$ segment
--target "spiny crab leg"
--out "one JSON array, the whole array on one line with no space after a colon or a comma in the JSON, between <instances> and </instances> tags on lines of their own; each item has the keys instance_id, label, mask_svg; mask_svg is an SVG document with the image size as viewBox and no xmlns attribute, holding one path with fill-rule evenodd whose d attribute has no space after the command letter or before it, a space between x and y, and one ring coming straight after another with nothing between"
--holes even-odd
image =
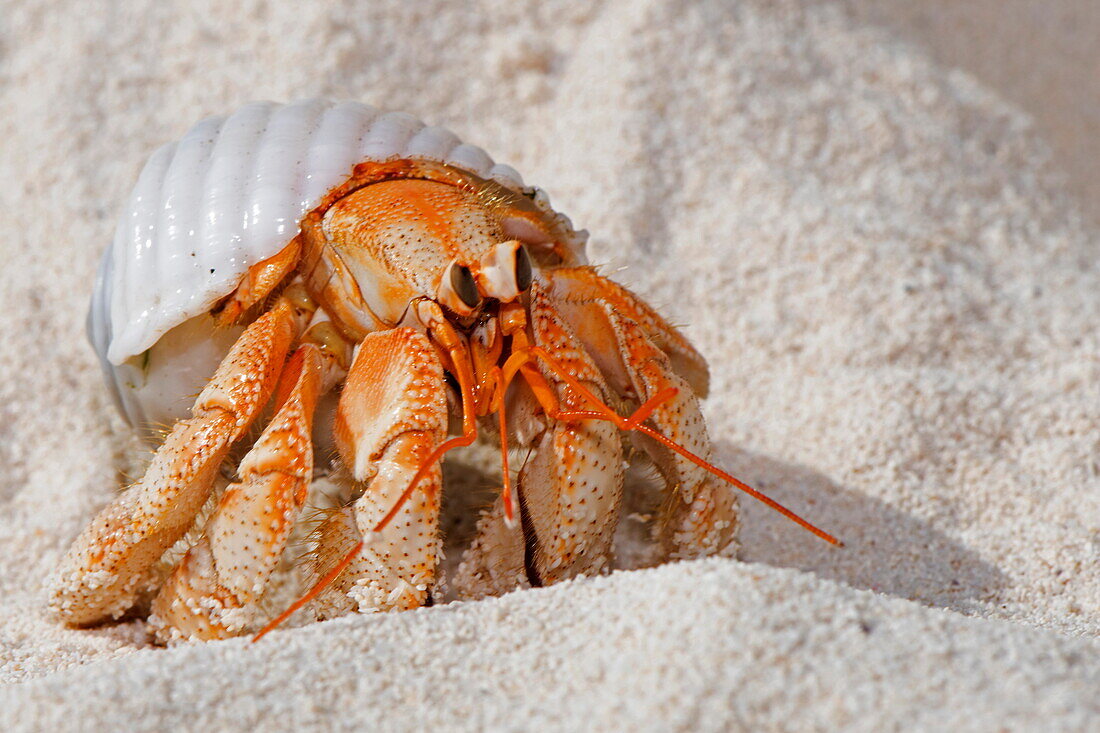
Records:
<instances>
[{"instance_id":1,"label":"spiny crab leg","mask_svg":"<svg viewBox=\"0 0 1100 733\"><path fill-rule=\"evenodd\" d=\"M508 398L517 419L518 437L532 449L516 479L521 532L510 531L505 524L503 495L479 520L476 537L464 553L454 581L461 595L470 598L501 593L519 585L544 586L582 574L599 573L608 566L621 504L623 463L622 440L616 427L604 420L559 421L531 394L536 388L552 394L554 404L567 411L584 410L588 405L558 376L522 356L503 366L502 377L509 381L520 375L525 385ZM529 302L503 305L498 315L504 332L510 336L509 350L522 352L530 342L543 347L577 380L602 397L610 399L612 392L596 363L537 283L531 285Z\"/></svg>"},{"instance_id":2,"label":"spiny crab leg","mask_svg":"<svg viewBox=\"0 0 1100 733\"><path fill-rule=\"evenodd\" d=\"M615 363L623 353L616 347L607 347L607 332L599 311L607 308L635 325L649 342L665 354L673 370L686 381L691 390L700 398L706 397L709 385L709 375L706 362L685 337L649 305L621 285L601 275L592 267L574 267L550 270L546 274L551 298L557 308L576 332L581 341L593 347L592 353L611 382L626 378L626 374L615 374L619 371Z\"/></svg>"},{"instance_id":3,"label":"spiny crab leg","mask_svg":"<svg viewBox=\"0 0 1100 733\"><path fill-rule=\"evenodd\" d=\"M654 412L677 397L679 388L668 386L660 388L628 417L624 419L603 402L578 380L541 346L529 344L526 334L519 326L511 325L505 329L513 337L512 352L501 370L502 394L517 373L521 373L550 418L563 421L603 420L611 422L625 432L636 431L654 440L699 467L736 487L832 545L843 546L841 541L810 523L787 508L655 430L643 424ZM541 360L592 407L593 411L562 411L552 389L532 365L534 357ZM522 319L522 311L514 310L508 315ZM651 331L655 333L665 333L652 324ZM637 309L637 302L632 298L631 302ZM625 297L624 293L616 291L620 297Z\"/></svg>"},{"instance_id":4,"label":"spiny crab leg","mask_svg":"<svg viewBox=\"0 0 1100 733\"><path fill-rule=\"evenodd\" d=\"M179 637L206 640L236 635L253 621L257 602L278 563L291 530L306 498L313 467L311 431L313 411L322 386L324 356L315 344L303 344L288 363L280 383L277 412L239 466L240 481L226 488L201 537L188 551L154 601L150 622L163 642Z\"/></svg>"},{"instance_id":5,"label":"spiny crab leg","mask_svg":"<svg viewBox=\"0 0 1100 733\"><path fill-rule=\"evenodd\" d=\"M387 526L415 490L422 479L452 448L470 446L478 437L473 394L473 376L469 366L469 358L466 352L465 345L450 325L443 321L440 328L433 329L432 334L440 341L443 348L450 356L456 379L459 383L463 410L463 431L461 435L443 442L425 459L406 489L392 507L374 527L373 532L379 532Z\"/></svg>"},{"instance_id":6,"label":"spiny crab leg","mask_svg":"<svg viewBox=\"0 0 1100 733\"><path fill-rule=\"evenodd\" d=\"M513 353L502 368L498 368L492 373L491 377L499 387L497 394L500 400L498 405L502 474L502 499L505 524L510 528L514 525L514 499L509 467L506 412L503 398L516 374L532 361L527 350ZM643 422L662 404L675 396L675 391L671 389L661 391L642 405L628 418L624 421L622 429L629 430ZM563 412L557 409L552 418L563 415L567 415L574 420L587 419L606 419L603 413ZM537 384L539 389L551 390L540 375L532 371L528 377L528 381Z\"/></svg>"},{"instance_id":7,"label":"spiny crab leg","mask_svg":"<svg viewBox=\"0 0 1100 733\"><path fill-rule=\"evenodd\" d=\"M354 505L340 509L320 526L313 566L320 577L311 590L256 635L259 639L332 585L333 591L318 599L324 614L360 610L402 610L423 605L432 582L439 553L437 524L442 478L439 462L444 452L457 445L467 445L477 437L468 375L460 375L465 407L463 436L446 441L447 410L442 363L437 350L424 334L408 327L366 335L346 379L337 412L336 440L342 459L356 481L365 482L363 492ZM444 340L444 345L459 351L461 340Z\"/></svg>"},{"instance_id":8,"label":"spiny crab leg","mask_svg":"<svg viewBox=\"0 0 1100 733\"><path fill-rule=\"evenodd\" d=\"M58 617L68 624L84 625L122 616L151 583L151 569L164 552L184 534L208 496L219 467L233 443L245 433L270 397L296 329L293 307L282 300L245 330L196 400L191 418L179 421L154 456L142 480L124 491L90 523L70 548L54 585L50 605Z\"/></svg>"},{"instance_id":9,"label":"spiny crab leg","mask_svg":"<svg viewBox=\"0 0 1100 733\"><path fill-rule=\"evenodd\" d=\"M226 327L235 323L244 312L270 295L273 291L299 263L301 248L300 240L296 237L277 254L254 265L249 269L230 297L223 303L217 314L217 322L219 326Z\"/></svg>"}]
</instances>

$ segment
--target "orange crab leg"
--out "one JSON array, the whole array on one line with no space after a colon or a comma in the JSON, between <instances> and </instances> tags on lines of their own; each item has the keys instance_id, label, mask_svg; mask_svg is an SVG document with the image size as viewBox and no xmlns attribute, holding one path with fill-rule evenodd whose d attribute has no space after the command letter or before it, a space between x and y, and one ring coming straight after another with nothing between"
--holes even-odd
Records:
<instances>
[{"instance_id":1,"label":"orange crab leg","mask_svg":"<svg viewBox=\"0 0 1100 733\"><path fill-rule=\"evenodd\" d=\"M405 490L373 528L372 532L381 532L393 519L410 498L420 483L450 449L470 445L477 439L477 428L470 363L464 342L446 325L433 331L450 358L456 379L459 383L463 405L463 434L439 444L422 462ZM315 598L337 579L340 575L355 559L363 549L367 540L359 540L349 552L306 593L253 637L253 641L257 641L284 622L294 613Z\"/></svg>"},{"instance_id":2,"label":"orange crab leg","mask_svg":"<svg viewBox=\"0 0 1100 733\"><path fill-rule=\"evenodd\" d=\"M56 614L67 623L77 625L100 622L127 612L151 581L153 565L184 534L210 494L218 468L233 445L247 430L269 399L296 331L292 306L281 300L273 309L247 327L196 400L190 418L180 420L158 450L142 479L119 495L90 523L72 545L52 590L51 604Z\"/></svg>"},{"instance_id":3,"label":"orange crab leg","mask_svg":"<svg viewBox=\"0 0 1100 733\"><path fill-rule=\"evenodd\" d=\"M510 384L517 372L530 363L526 333L521 330L526 320L521 310L516 310L504 316L510 321L504 329L513 336L513 352L502 367L493 371L491 375L499 387L496 392L499 413L503 483L502 497L505 522L510 528L514 523L514 506L508 460L504 398ZM644 421L660 406L675 396L675 389L663 390L645 402L627 420L623 429L628 430ZM531 370L529 374L525 372L526 381L535 389L543 390L553 399L552 390L537 371ZM592 412L590 419L603 419L604 415Z\"/></svg>"},{"instance_id":4,"label":"orange crab leg","mask_svg":"<svg viewBox=\"0 0 1100 733\"><path fill-rule=\"evenodd\" d=\"M425 459L405 490L387 513L372 530L377 533L386 527L413 493L420 482L440 459L453 448L467 446L473 443L478 436L473 393L473 378L470 371L468 358L464 358L464 344L457 340L444 344L454 368L454 375L459 384L463 406L463 434L442 443Z\"/></svg>"},{"instance_id":5,"label":"orange crab leg","mask_svg":"<svg viewBox=\"0 0 1100 733\"><path fill-rule=\"evenodd\" d=\"M841 541L807 521L769 497L704 460L658 432L640 423L662 403L675 396L675 390L663 390L645 403L629 418L622 418L558 364L554 358L540 346L528 347L527 352L541 359L564 381L597 410L592 412L584 411L567 412L559 410L553 394L540 375L525 364L519 367L524 376L531 383L531 375L537 377L541 385L530 384L537 397L552 419L569 420L601 419L612 422L623 430L636 430L659 442L700 467L740 489L827 542L837 546L844 545ZM638 414L644 409L649 411L639 419Z\"/></svg>"},{"instance_id":6,"label":"orange crab leg","mask_svg":"<svg viewBox=\"0 0 1100 733\"><path fill-rule=\"evenodd\" d=\"M213 639L235 635L252 620L257 610L257 602L278 563L294 523L306 498L313 467L312 426L314 408L323 384L324 356L314 344L305 344L296 351L285 368L275 398L276 414L239 466L239 481L226 489L201 535L162 587L153 603L153 626L159 639L165 642L176 638Z\"/></svg>"},{"instance_id":7,"label":"orange crab leg","mask_svg":"<svg viewBox=\"0 0 1100 733\"><path fill-rule=\"evenodd\" d=\"M246 274L232 294L224 303L217 315L217 325L224 327L229 326L236 322L245 311L268 296L298 264L301 252L300 240L296 237L277 254L250 267Z\"/></svg>"}]
</instances>

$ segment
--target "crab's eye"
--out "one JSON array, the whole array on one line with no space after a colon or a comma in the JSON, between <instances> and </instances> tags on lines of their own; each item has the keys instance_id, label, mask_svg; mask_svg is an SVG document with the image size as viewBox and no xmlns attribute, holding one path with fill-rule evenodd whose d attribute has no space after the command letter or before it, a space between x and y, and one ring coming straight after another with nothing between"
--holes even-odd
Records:
<instances>
[{"instance_id":1,"label":"crab's eye","mask_svg":"<svg viewBox=\"0 0 1100 733\"><path fill-rule=\"evenodd\" d=\"M528 254L525 247L521 246L516 250L515 257L515 281L517 289L521 293L527 290L530 286L532 282L532 265Z\"/></svg>"},{"instance_id":2,"label":"crab's eye","mask_svg":"<svg viewBox=\"0 0 1100 733\"><path fill-rule=\"evenodd\" d=\"M452 288L464 304L471 308L476 308L482 300L475 280L470 270L464 266L456 265L451 268L451 274L450 278Z\"/></svg>"}]
</instances>

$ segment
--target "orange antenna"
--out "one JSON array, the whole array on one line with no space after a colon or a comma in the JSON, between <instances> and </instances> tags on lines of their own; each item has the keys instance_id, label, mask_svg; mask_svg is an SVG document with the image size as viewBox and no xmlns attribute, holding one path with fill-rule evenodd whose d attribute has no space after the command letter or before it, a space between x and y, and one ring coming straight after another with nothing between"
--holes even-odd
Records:
<instances>
[{"instance_id":1,"label":"orange antenna","mask_svg":"<svg viewBox=\"0 0 1100 733\"><path fill-rule=\"evenodd\" d=\"M677 395L677 390L671 387L659 392L644 403L628 418L621 417L569 373L542 347L529 347L528 351L542 360L566 383L594 407L596 411L563 411L555 408L553 418L568 420L599 419L612 422L625 431L636 430L659 442L688 460L750 495L822 539L836 546L842 546L842 542L830 534L822 530L767 496L710 463L658 432L642 424L659 405ZM550 391L545 388L536 389L536 393Z\"/></svg>"},{"instance_id":2,"label":"orange antenna","mask_svg":"<svg viewBox=\"0 0 1100 733\"><path fill-rule=\"evenodd\" d=\"M641 432L695 464L753 497L827 542L837 546L844 546L841 541L730 474L718 468L657 431L642 424L662 405L674 398L680 392L674 387L663 388L643 403L627 419L619 415L571 375L543 348L521 344L495 375L499 388L497 393L503 469L503 502L506 522L511 526L514 521L514 508L508 462L504 396L508 386L516 374L520 371L551 419L570 421L594 419L612 422L622 430ZM406 489L383 518L373 528L372 532L380 532L388 525L408 500L428 471L452 448L470 445L477 437L471 381L466 362L456 358L451 354L463 401L463 435L441 443L423 462ZM362 540L303 596L256 634L252 641L257 641L318 595L348 567L366 544ZM539 372L533 369L531 355L536 356L595 409L591 411L564 411L558 408L555 394Z\"/></svg>"}]
</instances>

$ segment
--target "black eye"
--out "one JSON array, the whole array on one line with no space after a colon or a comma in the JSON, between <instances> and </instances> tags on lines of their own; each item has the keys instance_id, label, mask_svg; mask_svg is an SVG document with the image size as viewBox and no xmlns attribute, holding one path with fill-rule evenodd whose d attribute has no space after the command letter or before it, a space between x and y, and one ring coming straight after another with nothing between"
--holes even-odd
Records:
<instances>
[{"instance_id":1,"label":"black eye","mask_svg":"<svg viewBox=\"0 0 1100 733\"><path fill-rule=\"evenodd\" d=\"M515 280L517 288L519 292L524 292L530 287L532 280L532 265L529 256L524 247L520 246L516 251L515 256Z\"/></svg>"},{"instance_id":2,"label":"black eye","mask_svg":"<svg viewBox=\"0 0 1100 733\"><path fill-rule=\"evenodd\" d=\"M476 308L481 301L481 297L478 291L476 283L470 270L464 266L454 265L451 269L451 284L452 288L465 305L471 308Z\"/></svg>"}]
</instances>

